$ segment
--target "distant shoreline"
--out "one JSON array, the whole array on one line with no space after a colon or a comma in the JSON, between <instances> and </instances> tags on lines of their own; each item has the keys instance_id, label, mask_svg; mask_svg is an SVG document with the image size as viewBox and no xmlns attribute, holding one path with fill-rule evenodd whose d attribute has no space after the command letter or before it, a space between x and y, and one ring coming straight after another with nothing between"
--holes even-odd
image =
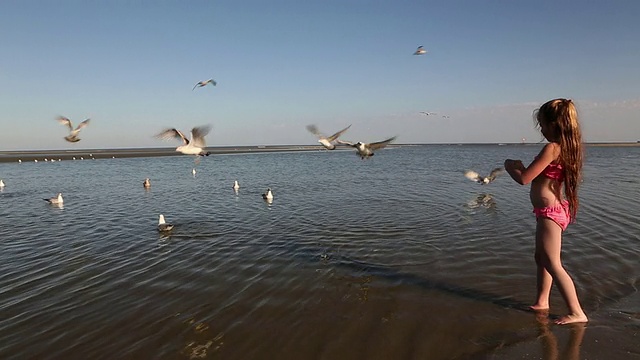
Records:
<instances>
[{"instance_id":1,"label":"distant shoreline","mask_svg":"<svg viewBox=\"0 0 640 360\"><path fill-rule=\"evenodd\" d=\"M164 147L162 148L127 148L105 149L67 149L45 150L30 150L0 151L0 162L15 162L19 160L26 162L50 160L69 160L119 158L173 156L183 156L176 152L174 147ZM311 151L325 151L320 145L267 145L265 146L233 146L211 147L206 148L212 155L234 154ZM450 146L454 145L467 146L529 146L538 145L542 143L444 143L440 144L393 144L389 147L436 146ZM586 146L603 147L640 147L640 142L594 142L585 144ZM342 150L350 150L349 146L338 146Z\"/></svg>"}]
</instances>

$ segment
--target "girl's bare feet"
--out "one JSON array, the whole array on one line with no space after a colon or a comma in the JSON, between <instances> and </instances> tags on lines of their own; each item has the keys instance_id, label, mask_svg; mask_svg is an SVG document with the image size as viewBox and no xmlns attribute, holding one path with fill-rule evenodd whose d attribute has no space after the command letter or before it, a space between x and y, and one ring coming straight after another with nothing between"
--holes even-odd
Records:
<instances>
[{"instance_id":1,"label":"girl's bare feet","mask_svg":"<svg viewBox=\"0 0 640 360\"><path fill-rule=\"evenodd\" d=\"M570 324L575 323L584 323L588 322L588 319L585 313L582 314L570 314L559 318L554 321L555 324L562 325Z\"/></svg>"},{"instance_id":2,"label":"girl's bare feet","mask_svg":"<svg viewBox=\"0 0 640 360\"><path fill-rule=\"evenodd\" d=\"M548 304L540 304L536 303L536 304L530 306L529 308L534 311L544 311L549 310L549 308Z\"/></svg>"}]
</instances>

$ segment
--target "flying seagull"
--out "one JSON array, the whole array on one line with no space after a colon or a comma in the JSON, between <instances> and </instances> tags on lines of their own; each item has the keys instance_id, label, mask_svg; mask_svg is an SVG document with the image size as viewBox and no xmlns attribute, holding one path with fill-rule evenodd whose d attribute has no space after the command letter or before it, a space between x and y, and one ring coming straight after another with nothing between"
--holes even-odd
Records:
<instances>
[{"instance_id":1,"label":"flying seagull","mask_svg":"<svg viewBox=\"0 0 640 360\"><path fill-rule=\"evenodd\" d=\"M174 128L166 129L155 136L164 139L176 138L182 140L183 145L177 147L176 151L186 155L209 156L211 152L205 152L204 149L206 146L204 138L210 131L210 126L203 126L199 127L194 127L191 131L191 140L187 139L185 135L180 131Z\"/></svg>"},{"instance_id":2,"label":"flying seagull","mask_svg":"<svg viewBox=\"0 0 640 360\"><path fill-rule=\"evenodd\" d=\"M414 55L423 55L427 53L427 50L424 49L423 46L419 46L413 54Z\"/></svg>"},{"instance_id":3,"label":"flying seagull","mask_svg":"<svg viewBox=\"0 0 640 360\"><path fill-rule=\"evenodd\" d=\"M159 217L158 226L157 228L159 232L166 232L171 231L174 227L174 225L172 224L166 223L165 220L164 215L160 214Z\"/></svg>"},{"instance_id":4,"label":"flying seagull","mask_svg":"<svg viewBox=\"0 0 640 360\"><path fill-rule=\"evenodd\" d=\"M338 143L350 146L356 148L358 155L363 159L369 158L374 155L374 150L381 149L385 147L397 138L395 136L388 139L379 142L369 143L358 142L354 144L350 142L345 141L337 140Z\"/></svg>"},{"instance_id":5,"label":"flying seagull","mask_svg":"<svg viewBox=\"0 0 640 360\"><path fill-rule=\"evenodd\" d=\"M203 87L209 84L211 84L216 87L217 83L216 81L212 79L208 79L208 80L201 81L195 84L192 90L192 91L195 90L196 87Z\"/></svg>"},{"instance_id":6,"label":"flying seagull","mask_svg":"<svg viewBox=\"0 0 640 360\"><path fill-rule=\"evenodd\" d=\"M73 143L77 142L81 140L78 136L79 132L83 127L87 126L90 121L90 119L83 120L74 130L71 120L63 116L59 116L56 120L62 124L67 126L69 129L69 135L63 138L67 141Z\"/></svg>"},{"instance_id":7,"label":"flying seagull","mask_svg":"<svg viewBox=\"0 0 640 360\"><path fill-rule=\"evenodd\" d=\"M469 170L464 173L465 177L466 177L471 180L479 183L483 185L489 184L490 182L494 181L499 174L503 171L503 168L499 167L494 169L493 169L487 177L480 176L477 172L470 170Z\"/></svg>"},{"instance_id":8,"label":"flying seagull","mask_svg":"<svg viewBox=\"0 0 640 360\"><path fill-rule=\"evenodd\" d=\"M351 125L350 125L343 129L330 136L326 137L321 133L315 125L311 124L306 127L308 131L315 135L319 138L318 142L324 146L327 150L331 150L335 149L335 143L339 136L340 136L349 129Z\"/></svg>"},{"instance_id":9,"label":"flying seagull","mask_svg":"<svg viewBox=\"0 0 640 360\"><path fill-rule=\"evenodd\" d=\"M64 201L61 193L58 193L57 197L55 197L48 199L42 199L48 202L50 204L59 205L63 204Z\"/></svg>"},{"instance_id":10,"label":"flying seagull","mask_svg":"<svg viewBox=\"0 0 640 360\"><path fill-rule=\"evenodd\" d=\"M419 113L424 115L427 116L433 115L437 115L437 113L433 112L420 111Z\"/></svg>"}]
</instances>

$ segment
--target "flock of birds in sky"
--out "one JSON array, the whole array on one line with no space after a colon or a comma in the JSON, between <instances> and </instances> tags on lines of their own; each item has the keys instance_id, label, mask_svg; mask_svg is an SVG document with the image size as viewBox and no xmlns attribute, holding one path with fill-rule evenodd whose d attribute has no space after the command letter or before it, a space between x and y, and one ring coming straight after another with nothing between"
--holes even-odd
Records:
<instances>
[{"instance_id":1,"label":"flock of birds in sky","mask_svg":"<svg viewBox=\"0 0 640 360\"><path fill-rule=\"evenodd\" d=\"M384 140L370 143L345 141L338 139L352 126L350 125L328 136L321 132L316 125L311 124L306 127L308 131L317 137L320 144L327 150L335 150L338 144L354 148L361 159L367 159L374 155L376 151L385 147L394 141L396 137L391 137ZM181 143L175 150L180 153L187 155L196 155L196 165L202 156L209 156L210 152L206 150L205 136L211 131L211 126L192 127L189 138L176 128L168 128L155 135L156 138L165 139L178 139ZM81 130L89 125L91 119L86 119L74 127L71 120L63 116L59 116L56 120L68 128L69 134L63 138L68 142L75 143L81 140L79 136ZM482 176L475 171L469 170L464 173L465 177L482 185L486 185L494 181L498 175L502 173L504 169L499 167L492 170L488 176ZM175 226L167 223L162 213L158 222L158 232L170 232ZM55 197L44 200L53 205L62 206L64 202L61 192ZM217 82L213 79L196 82L192 90L210 85L216 86ZM268 188L261 196L267 203L271 204L274 197L272 190ZM427 53L423 46L419 46L413 54L419 56ZM143 182L143 187L148 190L151 185L150 179L146 178ZM427 116L435 116L439 114L433 112L421 111L420 114ZM232 187L236 194L240 187L239 183L236 179ZM4 181L0 178L0 190L4 189L5 185ZM440 115L444 118L450 118L446 115ZM195 168L191 172L195 176Z\"/></svg>"}]
</instances>

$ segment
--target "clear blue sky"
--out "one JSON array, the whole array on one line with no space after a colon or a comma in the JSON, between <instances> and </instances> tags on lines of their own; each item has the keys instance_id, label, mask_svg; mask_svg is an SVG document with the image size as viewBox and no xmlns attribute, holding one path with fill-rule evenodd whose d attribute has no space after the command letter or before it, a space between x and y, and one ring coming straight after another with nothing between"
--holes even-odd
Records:
<instances>
[{"instance_id":1,"label":"clear blue sky","mask_svg":"<svg viewBox=\"0 0 640 360\"><path fill-rule=\"evenodd\" d=\"M7 0L0 3L0 150L166 146L179 145L152 137L166 126L188 131L193 125L210 124L214 127L207 139L209 145L312 144L316 140L304 127L312 122L328 134L353 123L344 140L375 141L397 134L399 143L484 142L517 142L524 137L534 142L541 138L533 127L531 113L540 103L555 97L570 97L579 105L586 141L640 141L640 20L640 1L589 2L525 1L359 1L347 0L303 1L51 1ZM89 117L93 121L81 134L82 142L71 144L64 142L65 128L54 120L60 114L77 122ZM214 78L219 84L191 91L196 81ZM420 115L420 110L449 115L449 119ZM429 51L424 57L411 55L420 44Z\"/></svg>"}]
</instances>

